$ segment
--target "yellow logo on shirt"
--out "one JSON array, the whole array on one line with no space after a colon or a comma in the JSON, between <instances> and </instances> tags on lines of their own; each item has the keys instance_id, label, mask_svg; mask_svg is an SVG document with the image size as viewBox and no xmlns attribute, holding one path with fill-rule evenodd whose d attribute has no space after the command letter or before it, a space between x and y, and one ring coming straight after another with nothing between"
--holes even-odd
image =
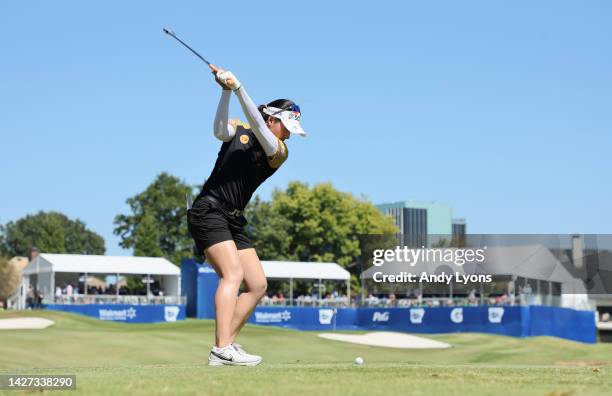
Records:
<instances>
[{"instance_id":1,"label":"yellow logo on shirt","mask_svg":"<svg viewBox=\"0 0 612 396\"><path fill-rule=\"evenodd\" d=\"M240 138L240 142L244 144L247 144L249 141L249 136L247 135L241 135Z\"/></svg>"}]
</instances>

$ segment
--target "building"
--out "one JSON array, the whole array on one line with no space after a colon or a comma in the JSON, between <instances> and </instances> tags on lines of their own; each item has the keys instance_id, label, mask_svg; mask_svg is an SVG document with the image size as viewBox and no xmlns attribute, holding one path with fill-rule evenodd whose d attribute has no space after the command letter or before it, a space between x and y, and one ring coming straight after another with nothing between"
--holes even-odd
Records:
<instances>
[{"instance_id":1,"label":"building","mask_svg":"<svg viewBox=\"0 0 612 396\"><path fill-rule=\"evenodd\" d=\"M384 213L390 215L393 219L395 224L399 230L399 234L404 237L403 245L416 248L427 245L428 226L427 219L427 210L418 208L394 207L390 207L386 210L380 209ZM401 244L403 241L397 241Z\"/></svg>"},{"instance_id":2,"label":"building","mask_svg":"<svg viewBox=\"0 0 612 396\"><path fill-rule=\"evenodd\" d=\"M466 228L466 223L465 219L452 219L452 239L455 245L459 244L459 246L463 246L465 244Z\"/></svg>"},{"instance_id":3,"label":"building","mask_svg":"<svg viewBox=\"0 0 612 396\"><path fill-rule=\"evenodd\" d=\"M401 201L399 202L389 203L377 205L378 209L385 214L390 215L394 220L395 225L399 228L400 232L404 237L407 246L417 247L426 246L431 246L443 240L450 241L453 236L453 229L452 208L447 204L435 202L407 201ZM463 220L463 228L465 232L465 220Z\"/></svg>"}]
</instances>

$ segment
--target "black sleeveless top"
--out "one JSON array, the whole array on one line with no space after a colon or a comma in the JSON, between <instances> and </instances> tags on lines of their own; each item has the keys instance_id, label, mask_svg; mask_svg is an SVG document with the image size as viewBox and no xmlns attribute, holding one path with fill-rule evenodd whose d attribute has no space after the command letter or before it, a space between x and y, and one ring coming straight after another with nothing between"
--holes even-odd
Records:
<instances>
[{"instance_id":1,"label":"black sleeveless top","mask_svg":"<svg viewBox=\"0 0 612 396\"><path fill-rule=\"evenodd\" d=\"M273 157L268 157L251 129L246 128L241 125L235 125L236 132L232 140L223 143L217 157L214 168L209 176L196 200L205 195L210 195L236 209L243 210L258 186L273 174L287 158L288 152L286 145L278 138L279 148Z\"/></svg>"}]
</instances>

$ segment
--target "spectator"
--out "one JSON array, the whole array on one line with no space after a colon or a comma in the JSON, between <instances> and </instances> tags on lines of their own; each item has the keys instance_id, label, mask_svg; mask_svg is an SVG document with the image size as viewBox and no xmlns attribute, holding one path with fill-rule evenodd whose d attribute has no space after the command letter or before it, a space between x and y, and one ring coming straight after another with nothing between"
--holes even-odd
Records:
<instances>
[{"instance_id":1,"label":"spectator","mask_svg":"<svg viewBox=\"0 0 612 396\"><path fill-rule=\"evenodd\" d=\"M29 285L27 294L26 295L26 309L33 309L35 297L34 292L32 285Z\"/></svg>"},{"instance_id":2,"label":"spectator","mask_svg":"<svg viewBox=\"0 0 612 396\"><path fill-rule=\"evenodd\" d=\"M390 293L389 296L389 305L392 307L394 307L398 304L397 303L396 297L394 293Z\"/></svg>"},{"instance_id":3,"label":"spectator","mask_svg":"<svg viewBox=\"0 0 612 396\"><path fill-rule=\"evenodd\" d=\"M471 289L468 296L468 304L472 306L477 305L476 293L476 289Z\"/></svg>"},{"instance_id":4,"label":"spectator","mask_svg":"<svg viewBox=\"0 0 612 396\"><path fill-rule=\"evenodd\" d=\"M43 294L38 291L35 294L35 308L39 309L42 307L43 295Z\"/></svg>"}]
</instances>

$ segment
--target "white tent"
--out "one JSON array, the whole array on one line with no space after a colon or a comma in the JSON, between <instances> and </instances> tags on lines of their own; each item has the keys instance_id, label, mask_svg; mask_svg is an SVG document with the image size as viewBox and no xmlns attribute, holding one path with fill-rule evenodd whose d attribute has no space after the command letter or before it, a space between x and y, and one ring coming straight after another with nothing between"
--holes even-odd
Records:
<instances>
[{"instance_id":1,"label":"white tent","mask_svg":"<svg viewBox=\"0 0 612 396\"><path fill-rule=\"evenodd\" d=\"M262 261L262 267L267 278L274 279L317 279L340 280L350 280L350 273L339 265L335 263L303 262L266 261Z\"/></svg>"},{"instance_id":2,"label":"white tent","mask_svg":"<svg viewBox=\"0 0 612 396\"><path fill-rule=\"evenodd\" d=\"M455 265L439 259L428 261L422 259L413 263L407 263L403 261L392 261L386 262L381 266L373 266L361 273L361 281L373 279L374 274L378 272L385 274L398 274L404 271L418 275L422 273L435 274L443 271L462 274L487 274L497 277L509 277L514 283L520 277L525 285L530 280L534 280L537 286L535 291L537 295L552 295L553 284L560 285L562 294L576 294L581 292L576 288L579 283L555 256L544 245L535 244L531 245L503 246L488 247L484 252L484 261L479 263L467 263L461 266ZM449 294L452 298L453 292L452 283L449 287ZM484 283L480 283L481 297L483 294ZM423 284L419 282L420 293L423 294ZM461 248L440 248L446 250L453 251ZM365 286L362 291L365 293Z\"/></svg>"},{"instance_id":3,"label":"white tent","mask_svg":"<svg viewBox=\"0 0 612 396\"><path fill-rule=\"evenodd\" d=\"M22 271L22 285L21 292L23 297L31 284L45 296L53 296L55 288L57 274L70 274L78 278L79 274L84 274L86 279L90 274L103 274L116 276L125 275L139 275L146 276L148 281L153 276L159 276L164 286L166 296L180 297L180 269L165 258L148 257L113 256L91 255L56 254L42 253L33 259ZM147 290L149 287L149 282L147 282ZM84 292L87 294L87 287Z\"/></svg>"},{"instance_id":4,"label":"white tent","mask_svg":"<svg viewBox=\"0 0 612 396\"><path fill-rule=\"evenodd\" d=\"M296 279L317 279L320 285L322 280L341 280L346 281L347 295L350 302L350 273L339 265L335 263L305 262L275 261L262 261L262 266L267 279L288 279L290 288L290 300L293 301L293 281ZM319 299L321 298L320 293L320 286L319 289Z\"/></svg>"},{"instance_id":5,"label":"white tent","mask_svg":"<svg viewBox=\"0 0 612 396\"><path fill-rule=\"evenodd\" d=\"M55 254L42 253L29 263L23 270L23 274L32 274L42 272L96 273L101 274L139 274L162 275L180 275L180 269L165 258L150 257L113 256L91 255Z\"/></svg>"}]
</instances>

